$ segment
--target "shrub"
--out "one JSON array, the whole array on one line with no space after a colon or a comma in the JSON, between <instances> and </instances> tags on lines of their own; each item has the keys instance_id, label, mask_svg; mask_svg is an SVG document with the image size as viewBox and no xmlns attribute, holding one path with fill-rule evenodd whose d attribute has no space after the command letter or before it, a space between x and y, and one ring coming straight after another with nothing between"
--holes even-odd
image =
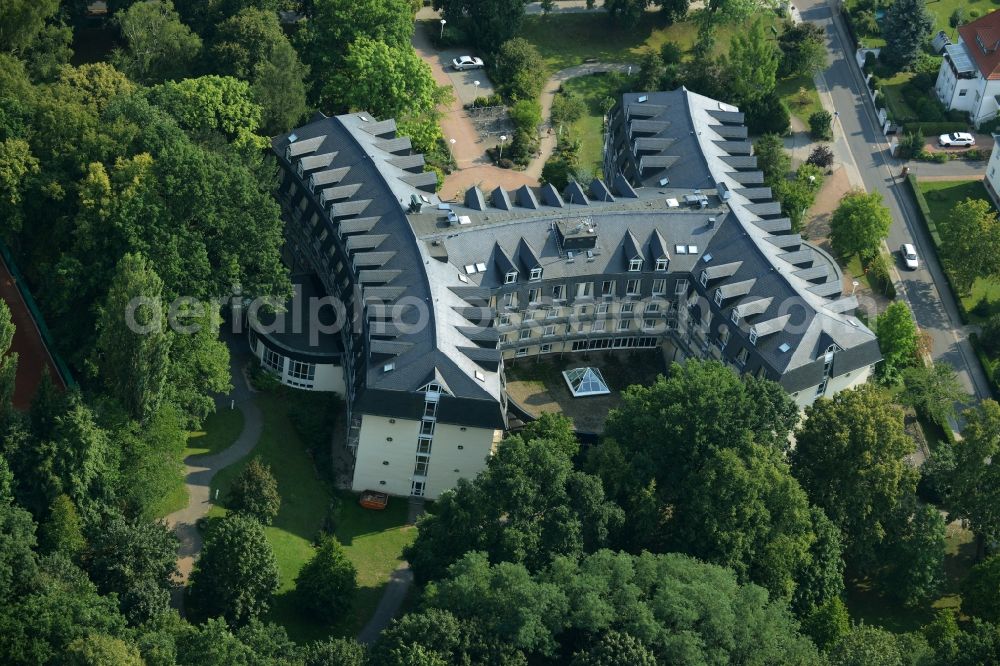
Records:
<instances>
[{"instance_id":1,"label":"shrub","mask_svg":"<svg viewBox=\"0 0 1000 666\"><path fill-rule=\"evenodd\" d=\"M981 15L981 11L977 9L970 9L968 13L969 13L970 20L971 19L975 19L980 17Z\"/></svg>"},{"instance_id":2,"label":"shrub","mask_svg":"<svg viewBox=\"0 0 1000 666\"><path fill-rule=\"evenodd\" d=\"M969 18L967 10L963 7L959 7L953 11L949 19L949 24L952 28L956 28L961 25L967 23Z\"/></svg>"},{"instance_id":3,"label":"shrub","mask_svg":"<svg viewBox=\"0 0 1000 666\"><path fill-rule=\"evenodd\" d=\"M812 113L809 118L810 136L815 140L830 140L832 137L832 116L828 111L823 110Z\"/></svg>"},{"instance_id":4,"label":"shrub","mask_svg":"<svg viewBox=\"0 0 1000 666\"><path fill-rule=\"evenodd\" d=\"M665 65L678 64L683 60L684 51L677 42L666 41L661 48L660 55L662 60Z\"/></svg>"},{"instance_id":5,"label":"shrub","mask_svg":"<svg viewBox=\"0 0 1000 666\"><path fill-rule=\"evenodd\" d=\"M807 163L823 169L829 168L833 164L834 158L832 150L826 145L821 144L816 146L810 153Z\"/></svg>"},{"instance_id":6,"label":"shrub","mask_svg":"<svg viewBox=\"0 0 1000 666\"><path fill-rule=\"evenodd\" d=\"M982 326L982 331L979 338L982 348L988 353L993 356L1000 355L1000 313L990 317Z\"/></svg>"},{"instance_id":7,"label":"shrub","mask_svg":"<svg viewBox=\"0 0 1000 666\"><path fill-rule=\"evenodd\" d=\"M512 141L509 147L503 154L515 164L521 166L526 166L537 152L539 141L536 130L527 131L519 129L516 130Z\"/></svg>"},{"instance_id":8,"label":"shrub","mask_svg":"<svg viewBox=\"0 0 1000 666\"><path fill-rule=\"evenodd\" d=\"M885 255L880 254L868 261L866 269L869 281L873 287L889 299L895 298L896 294L895 289L890 274L889 265Z\"/></svg>"},{"instance_id":9,"label":"shrub","mask_svg":"<svg viewBox=\"0 0 1000 666\"><path fill-rule=\"evenodd\" d=\"M555 96L553 100L551 112L552 125L565 124L571 124L582 117L587 112L586 105L583 100L579 95L562 93Z\"/></svg>"},{"instance_id":10,"label":"shrub","mask_svg":"<svg viewBox=\"0 0 1000 666\"><path fill-rule=\"evenodd\" d=\"M922 134L918 132L905 133L899 143L898 150L898 156L905 159L912 158L916 156L923 151L924 141Z\"/></svg>"},{"instance_id":11,"label":"shrub","mask_svg":"<svg viewBox=\"0 0 1000 666\"><path fill-rule=\"evenodd\" d=\"M505 169L513 169L515 165L513 161L508 158L504 157L497 160L497 167Z\"/></svg>"},{"instance_id":12,"label":"shrub","mask_svg":"<svg viewBox=\"0 0 1000 666\"><path fill-rule=\"evenodd\" d=\"M864 64L863 68L864 72L869 74L873 72L877 64L877 57L873 51L866 52Z\"/></svg>"},{"instance_id":13,"label":"shrub","mask_svg":"<svg viewBox=\"0 0 1000 666\"><path fill-rule=\"evenodd\" d=\"M508 110L508 114L515 126L517 131L528 131L535 133L542 120L540 104L536 100L530 99L524 99L517 102Z\"/></svg>"},{"instance_id":14,"label":"shrub","mask_svg":"<svg viewBox=\"0 0 1000 666\"><path fill-rule=\"evenodd\" d=\"M565 158L560 155L553 155L544 164L541 174L541 181L544 183L551 183L557 190L562 191L568 184L575 174L573 167Z\"/></svg>"}]
</instances>

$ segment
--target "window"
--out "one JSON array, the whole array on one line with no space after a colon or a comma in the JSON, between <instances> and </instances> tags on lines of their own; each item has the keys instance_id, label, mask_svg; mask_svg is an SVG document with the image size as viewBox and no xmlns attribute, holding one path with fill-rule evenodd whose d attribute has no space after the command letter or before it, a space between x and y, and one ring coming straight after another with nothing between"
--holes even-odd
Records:
<instances>
[{"instance_id":1,"label":"window","mask_svg":"<svg viewBox=\"0 0 1000 666\"><path fill-rule=\"evenodd\" d=\"M634 302L624 302L621 306L621 314L630 314L634 312L634 308L635 304Z\"/></svg>"},{"instance_id":2,"label":"window","mask_svg":"<svg viewBox=\"0 0 1000 666\"><path fill-rule=\"evenodd\" d=\"M967 95L968 90L966 89L961 89L959 93L959 97L963 97Z\"/></svg>"},{"instance_id":3,"label":"window","mask_svg":"<svg viewBox=\"0 0 1000 666\"><path fill-rule=\"evenodd\" d=\"M560 308L556 307L548 309L546 316L549 319L558 318L560 314Z\"/></svg>"},{"instance_id":4,"label":"window","mask_svg":"<svg viewBox=\"0 0 1000 666\"><path fill-rule=\"evenodd\" d=\"M626 289L626 295L638 295L640 292L640 280L637 279L627 280Z\"/></svg>"},{"instance_id":5,"label":"window","mask_svg":"<svg viewBox=\"0 0 1000 666\"><path fill-rule=\"evenodd\" d=\"M289 368L289 377L310 382L314 381L315 377L316 364L310 363L304 363L299 361L291 360Z\"/></svg>"},{"instance_id":6,"label":"window","mask_svg":"<svg viewBox=\"0 0 1000 666\"><path fill-rule=\"evenodd\" d=\"M700 284L703 286L707 286L708 278L708 276L707 271L702 271L700 278Z\"/></svg>"},{"instance_id":7,"label":"window","mask_svg":"<svg viewBox=\"0 0 1000 666\"><path fill-rule=\"evenodd\" d=\"M541 279L542 275L542 267L531 268L529 278L531 280L537 280Z\"/></svg>"},{"instance_id":8,"label":"window","mask_svg":"<svg viewBox=\"0 0 1000 666\"><path fill-rule=\"evenodd\" d=\"M506 344L510 342L511 340L511 336L509 333L505 333L501 335L499 340L500 344Z\"/></svg>"},{"instance_id":9,"label":"window","mask_svg":"<svg viewBox=\"0 0 1000 666\"><path fill-rule=\"evenodd\" d=\"M578 310L578 314L581 316L585 316L589 314L589 307L585 305L581 306Z\"/></svg>"},{"instance_id":10,"label":"window","mask_svg":"<svg viewBox=\"0 0 1000 666\"><path fill-rule=\"evenodd\" d=\"M757 332L755 328L751 328L749 335L749 339L750 343L755 345L757 341L758 336Z\"/></svg>"},{"instance_id":11,"label":"window","mask_svg":"<svg viewBox=\"0 0 1000 666\"><path fill-rule=\"evenodd\" d=\"M565 298L565 285L554 285L552 288L552 298L555 300L561 300Z\"/></svg>"},{"instance_id":12,"label":"window","mask_svg":"<svg viewBox=\"0 0 1000 666\"><path fill-rule=\"evenodd\" d=\"M636 272L641 271L643 262L641 258L634 258L630 260L629 267L629 272Z\"/></svg>"},{"instance_id":13,"label":"window","mask_svg":"<svg viewBox=\"0 0 1000 666\"><path fill-rule=\"evenodd\" d=\"M688 280L684 279L676 281L675 288L675 295L686 294L688 290Z\"/></svg>"},{"instance_id":14,"label":"window","mask_svg":"<svg viewBox=\"0 0 1000 666\"><path fill-rule=\"evenodd\" d=\"M529 310L524 314L522 323L534 320L536 317L537 310Z\"/></svg>"},{"instance_id":15,"label":"window","mask_svg":"<svg viewBox=\"0 0 1000 666\"><path fill-rule=\"evenodd\" d=\"M536 288L531 288L533 289L529 289L528 295L528 299L529 303L537 303L539 300L540 289Z\"/></svg>"},{"instance_id":16,"label":"window","mask_svg":"<svg viewBox=\"0 0 1000 666\"><path fill-rule=\"evenodd\" d=\"M526 356L528 351L527 348L523 347L517 349L515 355L517 357L524 357Z\"/></svg>"},{"instance_id":17,"label":"window","mask_svg":"<svg viewBox=\"0 0 1000 666\"><path fill-rule=\"evenodd\" d=\"M648 303L645 309L645 313L650 314L654 314L659 313L660 309L660 303Z\"/></svg>"},{"instance_id":18,"label":"window","mask_svg":"<svg viewBox=\"0 0 1000 666\"><path fill-rule=\"evenodd\" d=\"M418 439L418 445L417 452L423 454L430 454L431 450L431 440L423 439Z\"/></svg>"},{"instance_id":19,"label":"window","mask_svg":"<svg viewBox=\"0 0 1000 666\"><path fill-rule=\"evenodd\" d=\"M517 271L511 271L506 274L505 279L505 284L510 284L515 282L517 278Z\"/></svg>"},{"instance_id":20,"label":"window","mask_svg":"<svg viewBox=\"0 0 1000 666\"><path fill-rule=\"evenodd\" d=\"M414 480L411 484L411 495L413 496L420 497L424 495L425 481ZM380 484L384 485L386 483L384 481L380 481Z\"/></svg>"},{"instance_id":21,"label":"window","mask_svg":"<svg viewBox=\"0 0 1000 666\"><path fill-rule=\"evenodd\" d=\"M720 348L725 348L729 340L730 336L730 332L728 327L723 327L719 337L719 344Z\"/></svg>"},{"instance_id":22,"label":"window","mask_svg":"<svg viewBox=\"0 0 1000 666\"><path fill-rule=\"evenodd\" d=\"M550 353L552 345L547 343L540 346L540 353Z\"/></svg>"},{"instance_id":23,"label":"window","mask_svg":"<svg viewBox=\"0 0 1000 666\"><path fill-rule=\"evenodd\" d=\"M605 320L595 320L592 325L591 330L593 332L603 332L605 329Z\"/></svg>"},{"instance_id":24,"label":"window","mask_svg":"<svg viewBox=\"0 0 1000 666\"><path fill-rule=\"evenodd\" d=\"M555 326L553 325L549 325L544 327L543 332L543 336L551 336L555 334Z\"/></svg>"},{"instance_id":25,"label":"window","mask_svg":"<svg viewBox=\"0 0 1000 666\"><path fill-rule=\"evenodd\" d=\"M526 340L530 338L531 336L531 330L527 328L520 330L519 340Z\"/></svg>"},{"instance_id":26,"label":"window","mask_svg":"<svg viewBox=\"0 0 1000 666\"><path fill-rule=\"evenodd\" d=\"M433 436L434 428L434 421L430 420L421 421L420 435L429 437Z\"/></svg>"},{"instance_id":27,"label":"window","mask_svg":"<svg viewBox=\"0 0 1000 666\"><path fill-rule=\"evenodd\" d=\"M596 305L596 314L606 314L608 310L608 303L600 303Z\"/></svg>"},{"instance_id":28,"label":"window","mask_svg":"<svg viewBox=\"0 0 1000 666\"><path fill-rule=\"evenodd\" d=\"M720 289L716 289L714 297L714 301L717 306L721 306L723 301L723 295Z\"/></svg>"},{"instance_id":29,"label":"window","mask_svg":"<svg viewBox=\"0 0 1000 666\"><path fill-rule=\"evenodd\" d=\"M742 348L739 352L736 357L736 362L742 366L746 364L748 356L748 352L746 348Z\"/></svg>"},{"instance_id":30,"label":"window","mask_svg":"<svg viewBox=\"0 0 1000 666\"><path fill-rule=\"evenodd\" d=\"M428 468L429 459L424 456L418 456L415 464L414 471L414 475L419 476L426 476Z\"/></svg>"},{"instance_id":31,"label":"window","mask_svg":"<svg viewBox=\"0 0 1000 666\"><path fill-rule=\"evenodd\" d=\"M643 322L643 329L652 329L656 327L656 320L652 319L645 319Z\"/></svg>"},{"instance_id":32,"label":"window","mask_svg":"<svg viewBox=\"0 0 1000 666\"><path fill-rule=\"evenodd\" d=\"M510 315L505 313L506 314L500 314L498 324L500 326L506 326L510 325Z\"/></svg>"},{"instance_id":33,"label":"window","mask_svg":"<svg viewBox=\"0 0 1000 666\"><path fill-rule=\"evenodd\" d=\"M631 320L625 319L627 320L620 320L617 325L617 331L629 331L631 324Z\"/></svg>"},{"instance_id":34,"label":"window","mask_svg":"<svg viewBox=\"0 0 1000 666\"><path fill-rule=\"evenodd\" d=\"M654 279L652 285L652 295L664 295L666 292L666 279Z\"/></svg>"},{"instance_id":35,"label":"window","mask_svg":"<svg viewBox=\"0 0 1000 666\"><path fill-rule=\"evenodd\" d=\"M576 296L578 298L588 298L592 296L593 284L592 282L577 283Z\"/></svg>"},{"instance_id":36,"label":"window","mask_svg":"<svg viewBox=\"0 0 1000 666\"><path fill-rule=\"evenodd\" d=\"M667 270L668 263L668 259L656 259L655 271L662 272Z\"/></svg>"},{"instance_id":37,"label":"window","mask_svg":"<svg viewBox=\"0 0 1000 666\"><path fill-rule=\"evenodd\" d=\"M278 373L282 373L284 369L284 356L266 348L264 348L263 359L264 365L273 371Z\"/></svg>"},{"instance_id":38,"label":"window","mask_svg":"<svg viewBox=\"0 0 1000 666\"><path fill-rule=\"evenodd\" d=\"M602 296L610 296L614 294L615 288L615 281L602 281Z\"/></svg>"},{"instance_id":39,"label":"window","mask_svg":"<svg viewBox=\"0 0 1000 666\"><path fill-rule=\"evenodd\" d=\"M731 313L731 320L734 324L739 325L740 317L738 309L734 308Z\"/></svg>"},{"instance_id":40,"label":"window","mask_svg":"<svg viewBox=\"0 0 1000 666\"><path fill-rule=\"evenodd\" d=\"M503 295L503 306L509 308L517 306L516 292L510 292Z\"/></svg>"}]
</instances>

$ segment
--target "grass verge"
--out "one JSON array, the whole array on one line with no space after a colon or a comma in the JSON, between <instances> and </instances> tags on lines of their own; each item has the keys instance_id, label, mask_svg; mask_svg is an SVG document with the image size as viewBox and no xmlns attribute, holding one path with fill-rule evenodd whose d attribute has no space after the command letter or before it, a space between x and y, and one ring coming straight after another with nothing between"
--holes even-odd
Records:
<instances>
[{"instance_id":1,"label":"grass verge","mask_svg":"<svg viewBox=\"0 0 1000 666\"><path fill-rule=\"evenodd\" d=\"M603 150L603 121L607 99L614 96L614 78L606 75L595 74L570 79L563 84L564 93L578 95L585 103L587 110L586 114L572 125L571 130L573 134L581 143L579 157L580 166L595 173L601 173ZM557 132L561 128L555 128Z\"/></svg>"},{"instance_id":2,"label":"grass verge","mask_svg":"<svg viewBox=\"0 0 1000 666\"><path fill-rule=\"evenodd\" d=\"M799 76L781 80L777 82L776 92L791 114L798 118L808 128L809 116L823 109L815 83L811 76Z\"/></svg>"},{"instance_id":3,"label":"grass verge","mask_svg":"<svg viewBox=\"0 0 1000 666\"><path fill-rule=\"evenodd\" d=\"M384 513L367 511L357 505L357 497L349 493L334 493L321 478L307 449L287 416L295 393L262 393L256 398L264 420L261 439L251 455L258 456L270 466L277 480L282 500L281 509L273 524L265 530L278 562L281 584L266 619L283 625L294 640L304 642L332 636L354 636L371 616L391 573L400 564L402 548L415 538L415 528L406 525L407 502L395 498ZM329 517L335 525L335 533L358 570L359 591L352 612L333 625L318 622L301 611L295 596L295 576L314 553L313 542L328 522ZM218 491L219 500L209 513L210 520L225 515L225 500L230 486L248 462L249 458L219 472L212 481L212 497Z\"/></svg>"}]
</instances>

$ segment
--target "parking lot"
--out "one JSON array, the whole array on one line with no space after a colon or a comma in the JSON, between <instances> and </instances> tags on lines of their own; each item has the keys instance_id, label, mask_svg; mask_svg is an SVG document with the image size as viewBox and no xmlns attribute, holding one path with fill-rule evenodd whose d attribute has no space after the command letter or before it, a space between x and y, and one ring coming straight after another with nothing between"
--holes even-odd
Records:
<instances>
[{"instance_id":1,"label":"parking lot","mask_svg":"<svg viewBox=\"0 0 1000 666\"><path fill-rule=\"evenodd\" d=\"M495 92L494 87L487 75L485 69L477 69L457 71L452 67L452 60L464 55L478 55L467 50L450 49L438 52L441 67L447 75L453 87L456 96L462 105L470 104L479 96L489 96ZM479 81L478 91L474 81Z\"/></svg>"}]
</instances>

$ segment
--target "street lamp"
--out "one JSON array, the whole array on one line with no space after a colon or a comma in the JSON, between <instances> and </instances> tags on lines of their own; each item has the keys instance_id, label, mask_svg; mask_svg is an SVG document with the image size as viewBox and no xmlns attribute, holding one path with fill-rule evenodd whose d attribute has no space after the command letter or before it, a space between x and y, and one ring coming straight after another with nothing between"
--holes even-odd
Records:
<instances>
[{"instance_id":1,"label":"street lamp","mask_svg":"<svg viewBox=\"0 0 1000 666\"><path fill-rule=\"evenodd\" d=\"M852 283L852 297L855 293L856 289L859 285L859 281L855 280Z\"/></svg>"},{"instance_id":2,"label":"street lamp","mask_svg":"<svg viewBox=\"0 0 1000 666\"><path fill-rule=\"evenodd\" d=\"M502 147L504 142L506 141L507 137L506 135L501 135L500 138L499 150L498 155L498 164L502 157Z\"/></svg>"},{"instance_id":3,"label":"street lamp","mask_svg":"<svg viewBox=\"0 0 1000 666\"><path fill-rule=\"evenodd\" d=\"M440 35L440 39L443 39L443 34L444 28L447 22L446 19L441 18L440 22L441 28Z\"/></svg>"},{"instance_id":4,"label":"street lamp","mask_svg":"<svg viewBox=\"0 0 1000 666\"><path fill-rule=\"evenodd\" d=\"M473 103L473 104L474 109L476 105L476 101L477 101L479 97L478 92L479 87L481 83L478 79L473 82L475 87L476 92L476 96Z\"/></svg>"}]
</instances>

